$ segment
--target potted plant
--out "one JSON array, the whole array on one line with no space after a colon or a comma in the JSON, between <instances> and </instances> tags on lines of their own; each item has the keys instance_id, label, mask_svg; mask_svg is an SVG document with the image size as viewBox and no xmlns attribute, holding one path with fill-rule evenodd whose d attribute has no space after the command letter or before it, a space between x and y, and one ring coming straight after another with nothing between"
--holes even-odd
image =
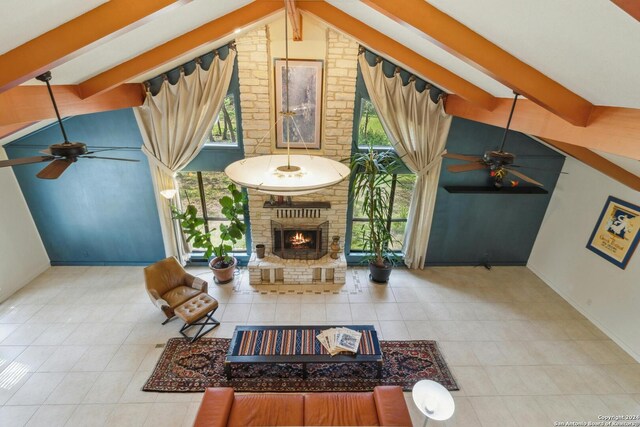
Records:
<instances>
[{"instance_id":1,"label":"potted plant","mask_svg":"<svg viewBox=\"0 0 640 427\"><path fill-rule=\"evenodd\" d=\"M367 228L363 229L360 237L363 243L363 248L367 254L364 260L369 262L370 276L371 280L381 283L387 283L396 259L395 254L388 249L393 238L388 227L387 219L391 198L391 185L393 174L400 164L396 154L390 150L375 150L370 146L368 151L364 152L359 151L353 154L350 160L350 166L352 173L351 189L350 193L353 201L358 201L354 205L361 215L367 218Z\"/></svg>"},{"instance_id":2,"label":"potted plant","mask_svg":"<svg viewBox=\"0 0 640 427\"><path fill-rule=\"evenodd\" d=\"M206 220L198 217L195 205L189 204L184 213L179 212L176 208L172 207L173 217L179 220L187 241L195 248L204 249L204 258L208 259L214 255L216 256L209 260L209 265L218 283L226 283L232 280L237 262L236 258L230 255L234 244L243 237L247 227L239 218L244 214L244 207L245 197L242 193L233 183L227 187L230 194L219 199L222 214L229 220L229 224L221 224L219 230L219 244L213 244L212 239L212 233L215 228L207 232L202 230Z\"/></svg>"}]
</instances>

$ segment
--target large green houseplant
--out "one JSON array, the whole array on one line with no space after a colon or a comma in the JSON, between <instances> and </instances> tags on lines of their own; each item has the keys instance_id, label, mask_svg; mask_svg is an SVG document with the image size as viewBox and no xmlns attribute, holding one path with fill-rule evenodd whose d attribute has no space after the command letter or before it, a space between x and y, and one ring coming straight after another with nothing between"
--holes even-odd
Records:
<instances>
[{"instance_id":1,"label":"large green houseplant","mask_svg":"<svg viewBox=\"0 0 640 427\"><path fill-rule=\"evenodd\" d=\"M230 223L219 225L218 244L212 243L212 232L216 230L215 228L207 232L203 228L205 220L197 217L197 209L190 203L183 214L173 207L174 218L179 220L187 241L195 248L203 249L205 258L209 259L212 255L216 255L208 262L218 283L225 283L231 281L238 261L230 253L237 242L242 239L246 231L246 224L240 219L244 213L245 196L233 183L227 187L229 194L219 198L222 214Z\"/></svg>"},{"instance_id":2,"label":"large green houseplant","mask_svg":"<svg viewBox=\"0 0 640 427\"><path fill-rule=\"evenodd\" d=\"M393 238L388 227L387 219L391 198L391 185L394 172L400 165L397 155L391 150L379 150L369 147L368 151L358 151L353 154L350 160L350 167L352 172L351 189L350 193L354 203L354 209L358 210L358 214L367 218L367 225L359 236L363 244L363 248L366 253L365 260L369 261L369 266L372 280L383 283L387 282L396 259L395 255L389 248Z\"/></svg>"}]
</instances>

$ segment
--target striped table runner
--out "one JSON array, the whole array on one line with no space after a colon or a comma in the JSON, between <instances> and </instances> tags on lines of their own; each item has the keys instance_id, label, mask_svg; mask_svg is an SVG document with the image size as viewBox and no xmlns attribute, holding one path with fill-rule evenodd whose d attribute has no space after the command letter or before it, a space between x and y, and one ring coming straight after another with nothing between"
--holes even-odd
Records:
<instances>
[{"instance_id":1,"label":"striped table runner","mask_svg":"<svg viewBox=\"0 0 640 427\"><path fill-rule=\"evenodd\" d=\"M263 330L250 330L238 331L238 344L234 350L234 356L285 355L323 355L328 353L315 337L324 329L265 329ZM377 355L381 354L377 338L376 331L363 330L361 339L357 354L368 355Z\"/></svg>"}]
</instances>

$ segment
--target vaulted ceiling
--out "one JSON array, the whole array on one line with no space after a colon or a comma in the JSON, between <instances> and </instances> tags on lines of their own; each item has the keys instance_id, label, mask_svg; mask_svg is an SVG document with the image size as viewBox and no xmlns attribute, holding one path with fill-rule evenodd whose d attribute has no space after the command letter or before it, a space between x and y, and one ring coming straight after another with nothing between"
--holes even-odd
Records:
<instances>
[{"instance_id":1,"label":"vaulted ceiling","mask_svg":"<svg viewBox=\"0 0 640 427\"><path fill-rule=\"evenodd\" d=\"M613 163L598 154L605 153L611 161L621 157L640 160L640 21L636 0L583 0L579 1L535 0L286 0L306 19L318 19L449 92L446 107L449 114L504 127L514 90L528 98L520 102L511 128L545 139L567 153L567 147L590 158L603 173ZM56 96L66 116L138 105L143 101L138 83L174 67L235 38L234 31L246 31L283 15L284 0L43 0L7 0L3 4L0 33L0 136L2 144L54 116L43 86L32 78L51 68Z\"/></svg>"}]
</instances>

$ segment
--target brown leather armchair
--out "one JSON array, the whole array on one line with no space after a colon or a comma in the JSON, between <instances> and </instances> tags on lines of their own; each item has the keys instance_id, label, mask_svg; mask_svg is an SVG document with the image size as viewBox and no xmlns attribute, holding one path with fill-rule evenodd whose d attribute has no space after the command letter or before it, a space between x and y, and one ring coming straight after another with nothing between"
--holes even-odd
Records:
<instances>
[{"instance_id":1,"label":"brown leather armchair","mask_svg":"<svg viewBox=\"0 0 640 427\"><path fill-rule=\"evenodd\" d=\"M207 293L208 289L208 282L187 273L180 264L174 257L169 257L145 268L144 271L146 289L152 302L163 311L167 318L163 324L175 316L174 309L195 296L201 293Z\"/></svg>"}]
</instances>

